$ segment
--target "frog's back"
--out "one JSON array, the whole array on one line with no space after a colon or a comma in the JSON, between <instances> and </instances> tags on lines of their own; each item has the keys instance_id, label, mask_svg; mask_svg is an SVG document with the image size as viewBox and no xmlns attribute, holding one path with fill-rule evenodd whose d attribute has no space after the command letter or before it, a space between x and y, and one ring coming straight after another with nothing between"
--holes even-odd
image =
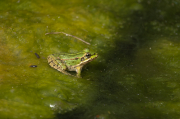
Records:
<instances>
[{"instance_id":1,"label":"frog's back","mask_svg":"<svg viewBox=\"0 0 180 119\"><path fill-rule=\"evenodd\" d=\"M78 53L59 53L53 54L54 56L59 58L62 59L73 59L78 57L82 57L85 53L84 52L80 52Z\"/></svg>"}]
</instances>

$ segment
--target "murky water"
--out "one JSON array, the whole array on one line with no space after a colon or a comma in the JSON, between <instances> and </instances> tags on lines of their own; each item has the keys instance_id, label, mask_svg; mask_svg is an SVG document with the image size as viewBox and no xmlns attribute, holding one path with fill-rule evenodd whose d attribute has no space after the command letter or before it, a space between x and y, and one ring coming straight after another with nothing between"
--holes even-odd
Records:
<instances>
[{"instance_id":1,"label":"murky water","mask_svg":"<svg viewBox=\"0 0 180 119\"><path fill-rule=\"evenodd\" d=\"M173 1L158 1L154 0L148 1L134 0L128 1L124 0L102 1L83 1L79 0L61 1L44 1L40 0L36 1L16 1L11 0L7 1L0 1L0 71L0 118L61 118L104 119L157 118L178 118L180 114L179 111L180 88L179 73L180 62L179 23L180 18L179 14L179 2ZM98 58L83 68L82 75L83 79L65 75L57 71L49 66L46 58L49 54L65 52L70 53L82 52L84 48L89 48L93 52L98 53ZM61 34L54 34L44 35L48 32L64 32L78 37L90 43L91 45L86 44L74 38ZM35 52L41 57L36 58Z\"/></svg>"}]
</instances>

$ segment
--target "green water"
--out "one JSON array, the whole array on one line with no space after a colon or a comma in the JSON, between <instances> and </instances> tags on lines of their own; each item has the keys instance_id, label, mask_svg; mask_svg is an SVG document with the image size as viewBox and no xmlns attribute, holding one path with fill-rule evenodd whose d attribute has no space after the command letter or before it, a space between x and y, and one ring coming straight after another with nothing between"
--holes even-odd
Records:
<instances>
[{"instance_id":1,"label":"green water","mask_svg":"<svg viewBox=\"0 0 180 119\"><path fill-rule=\"evenodd\" d=\"M139 0L114 0L110 1L106 0L70 0L66 1L60 0L45 1L41 0L24 1L18 0L1 0L0 3L0 96L0 118L37 119L35 118L74 119L137 119L141 118L166 119L179 118L180 114L180 92L180 59L180 44L179 40L180 26L180 8L180 1L156 0L147 1ZM77 78L65 75L50 67L47 62L47 56L51 54L64 52L69 53L81 52L84 48L88 48L93 52L98 53L98 58L84 67L82 73L82 78ZM90 43L91 45L86 44L78 40L62 34L54 35L44 35L48 32L64 32L78 37ZM40 54L40 59L37 58L34 53ZM36 64L36 68L29 67Z\"/></svg>"}]
</instances>

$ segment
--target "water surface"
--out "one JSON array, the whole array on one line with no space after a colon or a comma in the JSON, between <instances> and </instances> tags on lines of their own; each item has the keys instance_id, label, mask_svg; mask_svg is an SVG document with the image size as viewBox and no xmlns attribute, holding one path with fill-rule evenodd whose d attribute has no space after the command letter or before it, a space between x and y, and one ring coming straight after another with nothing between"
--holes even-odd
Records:
<instances>
[{"instance_id":1,"label":"water surface","mask_svg":"<svg viewBox=\"0 0 180 119\"><path fill-rule=\"evenodd\" d=\"M151 1L132 0L128 1L124 0L100 1L73 0L65 1L57 1L53 0L49 1L36 0L28 1L19 1L10 0L6 1L0 1L0 68L0 111L0 118L71 118L109 119L150 118L178 118L180 114L179 112L180 86L179 76L180 58L179 28L180 26L179 22L180 18L179 13L179 2L166 0L162 1L151 0ZM93 52L98 53L98 58L83 68L81 79L65 75L50 67L47 62L47 56L51 54L64 52L69 53L81 52L84 48L88 48ZM44 35L48 32L65 32L83 39L92 45L88 45L78 40L62 34L56 35ZM41 58L37 58L34 53L38 54ZM36 64L36 68L29 67Z\"/></svg>"}]
</instances>

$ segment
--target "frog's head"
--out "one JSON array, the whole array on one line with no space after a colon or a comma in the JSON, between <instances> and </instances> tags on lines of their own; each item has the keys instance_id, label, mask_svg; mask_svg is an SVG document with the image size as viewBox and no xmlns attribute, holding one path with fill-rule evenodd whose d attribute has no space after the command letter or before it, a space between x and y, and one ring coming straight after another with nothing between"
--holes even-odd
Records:
<instances>
[{"instance_id":1,"label":"frog's head","mask_svg":"<svg viewBox=\"0 0 180 119\"><path fill-rule=\"evenodd\" d=\"M98 57L98 54L96 53L89 52L89 49L85 49L84 52L84 54L81 58L81 60L80 65L84 65L87 64L87 63L92 61Z\"/></svg>"}]
</instances>

